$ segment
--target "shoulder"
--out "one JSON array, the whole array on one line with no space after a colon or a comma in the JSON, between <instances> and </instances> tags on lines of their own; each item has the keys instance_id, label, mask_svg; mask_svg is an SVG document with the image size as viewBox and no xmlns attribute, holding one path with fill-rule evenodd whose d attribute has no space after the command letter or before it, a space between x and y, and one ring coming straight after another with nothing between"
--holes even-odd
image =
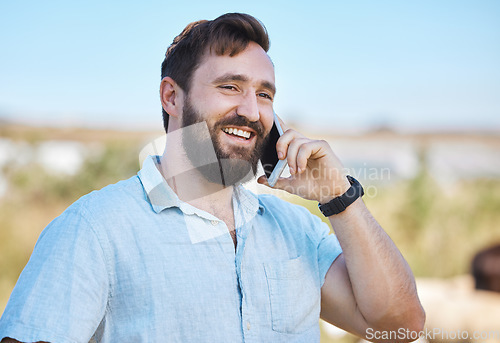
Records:
<instances>
[{"instance_id":1,"label":"shoulder","mask_svg":"<svg viewBox=\"0 0 500 343\"><path fill-rule=\"evenodd\" d=\"M122 227L121 223L126 222L133 214L138 212L137 208L141 206L146 209L147 203L147 199L137 175L126 180L120 181L116 184L112 184L83 196L72 204L60 215L51 222L43 231L41 237L50 234L58 236L71 236L87 234L100 236L105 232L112 230L117 230Z\"/></svg>"},{"instance_id":2,"label":"shoulder","mask_svg":"<svg viewBox=\"0 0 500 343\"><path fill-rule=\"evenodd\" d=\"M83 196L70 206L65 212L72 213L77 212L81 214L85 217L97 217L119 211L123 211L137 203L146 202L146 196L139 179L136 175L128 179L120 181L117 183L109 185L99 190L92 191L92 192Z\"/></svg>"},{"instance_id":3,"label":"shoulder","mask_svg":"<svg viewBox=\"0 0 500 343\"><path fill-rule=\"evenodd\" d=\"M135 212L134 203L139 204L146 201L143 189L138 178L135 176L108 186L83 196L66 209L63 213L54 219L42 232L37 242L38 250L49 249L54 246L58 246L60 250L67 249L75 249L76 246L101 247L106 251L106 244L111 233L117 234L124 225Z\"/></svg>"}]
</instances>

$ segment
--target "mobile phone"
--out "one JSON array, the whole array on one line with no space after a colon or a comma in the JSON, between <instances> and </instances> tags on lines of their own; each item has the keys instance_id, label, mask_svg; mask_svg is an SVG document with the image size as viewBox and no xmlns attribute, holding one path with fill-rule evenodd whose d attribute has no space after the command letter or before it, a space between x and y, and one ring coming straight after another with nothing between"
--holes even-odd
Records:
<instances>
[{"instance_id":1,"label":"mobile phone","mask_svg":"<svg viewBox=\"0 0 500 343\"><path fill-rule=\"evenodd\" d=\"M286 159L282 160L279 160L277 155L276 146L278 140L283 133L283 131L275 112L274 112L274 123L269 135L269 138L267 144L264 148L263 154L261 158L261 161L269 186L274 187L278 179L281 175L287 164Z\"/></svg>"}]
</instances>

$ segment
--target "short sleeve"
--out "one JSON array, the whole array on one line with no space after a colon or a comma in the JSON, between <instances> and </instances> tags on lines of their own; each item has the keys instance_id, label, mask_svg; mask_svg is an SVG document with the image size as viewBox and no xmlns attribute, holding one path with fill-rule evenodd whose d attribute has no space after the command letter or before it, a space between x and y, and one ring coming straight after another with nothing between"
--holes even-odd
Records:
<instances>
[{"instance_id":1,"label":"short sleeve","mask_svg":"<svg viewBox=\"0 0 500 343\"><path fill-rule=\"evenodd\" d=\"M0 340L5 337L10 337L23 342L43 341L54 342L88 342L99 325L105 313L109 289L109 280L103 250L89 221L78 211L70 208L48 225L40 236L29 261L19 278L0 321Z\"/></svg>"},{"instance_id":2,"label":"short sleeve","mask_svg":"<svg viewBox=\"0 0 500 343\"><path fill-rule=\"evenodd\" d=\"M342 249L335 234L331 234L328 225L321 221L317 216L311 215L313 218L313 230L309 236L315 243L317 247L318 264L320 283L323 287L326 275L331 265L342 252Z\"/></svg>"}]
</instances>

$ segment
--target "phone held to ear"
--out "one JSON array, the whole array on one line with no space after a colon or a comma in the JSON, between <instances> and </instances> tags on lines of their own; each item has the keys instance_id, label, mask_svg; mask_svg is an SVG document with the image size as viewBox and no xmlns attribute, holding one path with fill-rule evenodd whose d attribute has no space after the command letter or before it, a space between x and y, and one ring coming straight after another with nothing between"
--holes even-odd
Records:
<instances>
[{"instance_id":1,"label":"phone held to ear","mask_svg":"<svg viewBox=\"0 0 500 343\"><path fill-rule=\"evenodd\" d=\"M274 186L281 175L287 164L286 159L282 160L279 160L277 155L276 146L278 140L283 133L283 131L275 112L274 112L274 123L269 135L269 139L267 144L264 149L261 161L269 186L274 187Z\"/></svg>"}]
</instances>

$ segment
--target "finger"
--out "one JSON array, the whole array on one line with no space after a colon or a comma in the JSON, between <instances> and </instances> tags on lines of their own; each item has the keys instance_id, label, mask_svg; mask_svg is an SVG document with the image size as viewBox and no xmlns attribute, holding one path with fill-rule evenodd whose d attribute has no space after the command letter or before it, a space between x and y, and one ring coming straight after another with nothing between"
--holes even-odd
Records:
<instances>
[{"instance_id":1,"label":"finger","mask_svg":"<svg viewBox=\"0 0 500 343\"><path fill-rule=\"evenodd\" d=\"M297 155L299 150L303 144L307 143L310 140L306 138L296 138L292 140L288 146L287 155L287 161L289 168L290 172L292 175L298 172L297 163Z\"/></svg>"},{"instance_id":2,"label":"finger","mask_svg":"<svg viewBox=\"0 0 500 343\"><path fill-rule=\"evenodd\" d=\"M307 163L310 158L317 158L317 156L323 147L323 142L316 140L310 140L300 146L296 156L297 171L298 173L302 173L307 167Z\"/></svg>"},{"instance_id":3,"label":"finger","mask_svg":"<svg viewBox=\"0 0 500 343\"><path fill-rule=\"evenodd\" d=\"M314 144L315 143L309 142L302 144L299 148L296 158L297 170L298 173L302 173L306 168L309 157L313 154Z\"/></svg>"},{"instance_id":4,"label":"finger","mask_svg":"<svg viewBox=\"0 0 500 343\"><path fill-rule=\"evenodd\" d=\"M288 146L293 139L298 138L304 138L304 136L295 130L289 129L278 139L276 146L277 153L278 153L278 158L283 159L287 156Z\"/></svg>"}]
</instances>

